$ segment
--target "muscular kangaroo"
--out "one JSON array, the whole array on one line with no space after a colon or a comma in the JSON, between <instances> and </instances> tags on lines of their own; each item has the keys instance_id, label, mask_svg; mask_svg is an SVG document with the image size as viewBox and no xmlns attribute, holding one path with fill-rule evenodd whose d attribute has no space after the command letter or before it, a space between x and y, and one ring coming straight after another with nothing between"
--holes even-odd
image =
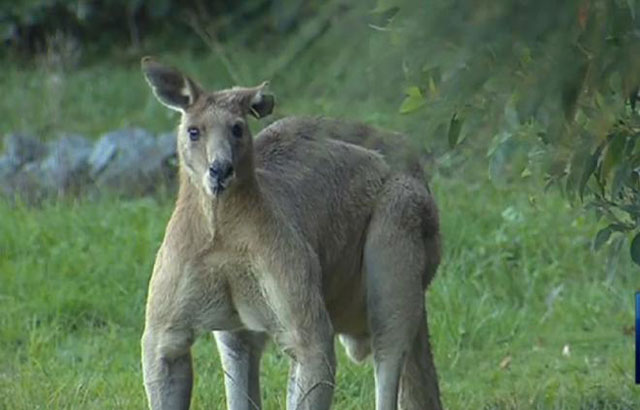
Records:
<instances>
[{"instance_id":1,"label":"muscular kangaroo","mask_svg":"<svg viewBox=\"0 0 640 410\"><path fill-rule=\"evenodd\" d=\"M191 346L197 334L213 330L224 369L227 405L230 410L261 409L259 378L260 355L268 336L291 357L286 409L327 410L331 406L336 368L333 339L337 334L353 360L360 361L374 353L376 410L421 410L441 408L437 378L429 343L424 293L439 264L440 252L437 208L423 180L392 170L379 153L345 142L381 136L381 132L365 126L326 119L287 118L274 123L252 138L246 116L262 117L271 113L275 102L264 86L206 92L195 81L147 56L142 61L143 74L161 103L182 113L177 138L180 183L178 196L150 281L142 346L142 360L145 386L151 409L188 409L192 385Z\"/></svg>"}]
</instances>

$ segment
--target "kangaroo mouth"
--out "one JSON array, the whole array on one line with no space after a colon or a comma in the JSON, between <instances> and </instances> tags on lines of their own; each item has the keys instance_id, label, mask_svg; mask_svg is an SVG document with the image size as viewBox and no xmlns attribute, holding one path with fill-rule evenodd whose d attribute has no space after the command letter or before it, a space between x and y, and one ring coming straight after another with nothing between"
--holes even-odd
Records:
<instances>
[{"instance_id":1,"label":"kangaroo mouth","mask_svg":"<svg viewBox=\"0 0 640 410\"><path fill-rule=\"evenodd\" d=\"M221 195L229 186L235 178L235 174L230 174L224 178L205 176L204 186L206 191L210 196L217 197Z\"/></svg>"},{"instance_id":2,"label":"kangaroo mouth","mask_svg":"<svg viewBox=\"0 0 640 410\"><path fill-rule=\"evenodd\" d=\"M212 184L212 191L214 195L218 195L222 193L227 187L227 183L228 179L227 180L221 181L217 181Z\"/></svg>"}]
</instances>

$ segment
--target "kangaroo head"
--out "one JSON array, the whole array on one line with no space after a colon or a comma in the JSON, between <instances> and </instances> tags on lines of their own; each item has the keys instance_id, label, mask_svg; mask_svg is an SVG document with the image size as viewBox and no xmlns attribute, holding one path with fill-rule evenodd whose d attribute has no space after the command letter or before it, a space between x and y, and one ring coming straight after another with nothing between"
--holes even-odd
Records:
<instances>
[{"instance_id":1,"label":"kangaroo head","mask_svg":"<svg viewBox=\"0 0 640 410\"><path fill-rule=\"evenodd\" d=\"M150 57L143 57L142 62L142 70L155 95L162 104L174 110L181 112L182 116L177 135L178 152L181 164L186 170L192 183L212 197L218 196L235 181L251 177L253 172L252 151L252 138L247 122L248 113L258 118L271 114L274 104L274 97L266 92L267 81L256 87L248 88L236 87L226 90L210 92L204 90L194 81L173 68L163 65Z\"/></svg>"}]
</instances>

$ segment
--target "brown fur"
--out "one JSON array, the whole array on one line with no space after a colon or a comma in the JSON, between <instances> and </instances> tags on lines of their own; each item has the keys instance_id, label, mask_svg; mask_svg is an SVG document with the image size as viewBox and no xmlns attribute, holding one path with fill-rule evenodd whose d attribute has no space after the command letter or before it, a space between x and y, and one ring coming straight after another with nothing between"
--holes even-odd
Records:
<instances>
[{"instance_id":1,"label":"brown fur","mask_svg":"<svg viewBox=\"0 0 640 410\"><path fill-rule=\"evenodd\" d=\"M395 409L398 402L401 409L441 409L437 380L429 345L423 293L435 273L440 256L437 208L423 181L391 169L379 153L339 140L382 139L383 133L372 128L328 119L288 118L275 122L252 139L246 126L246 114L261 116L270 113L274 99L263 92L266 85L208 93L178 72L146 58L142 69L160 101L184 113L177 138L180 161L180 186L177 203L158 254L150 284L143 341L143 369L151 407L155 409L188 408L191 389L191 363L189 349L197 333L214 330L226 375L227 403L230 410L260 408L258 366L266 334L276 341L292 358L287 409L328 409L331 403L335 369L333 337L339 335L353 359L363 360L372 350L376 367L376 409ZM234 171L222 181L214 166L221 162ZM194 142L187 136L190 126L203 131L199 140ZM241 139L230 135L234 126L244 129ZM410 171L420 179L421 172Z\"/></svg>"}]
</instances>

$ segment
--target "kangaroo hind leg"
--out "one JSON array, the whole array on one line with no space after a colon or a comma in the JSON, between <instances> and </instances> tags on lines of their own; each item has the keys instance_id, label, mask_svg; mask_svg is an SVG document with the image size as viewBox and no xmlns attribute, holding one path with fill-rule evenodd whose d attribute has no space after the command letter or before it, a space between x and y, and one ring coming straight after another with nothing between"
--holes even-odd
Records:
<instances>
[{"instance_id":1,"label":"kangaroo hind leg","mask_svg":"<svg viewBox=\"0 0 640 410\"><path fill-rule=\"evenodd\" d=\"M259 374L260 370L260 359L266 340L266 334L247 331L215 331L214 335L224 371L227 410L261 410L261 400Z\"/></svg>"},{"instance_id":2,"label":"kangaroo hind leg","mask_svg":"<svg viewBox=\"0 0 640 410\"><path fill-rule=\"evenodd\" d=\"M424 290L437 264L438 253L437 244L437 227L431 233L429 223L433 215L429 214L431 203L428 193L413 180L401 179L390 182L378 202L370 223L364 250L364 271L367 289L367 310L372 341L376 386L376 410L394 410L398 408L400 391L407 395L406 369L409 361L416 360L416 339L426 325L425 316ZM421 402L422 407L410 407L425 409L440 409Z\"/></svg>"},{"instance_id":3,"label":"kangaroo hind leg","mask_svg":"<svg viewBox=\"0 0 640 410\"><path fill-rule=\"evenodd\" d=\"M418 331L406 359L401 375L399 397L399 410L440 410L443 408L441 403L437 375L429 340L429 336L428 323L425 316L421 320Z\"/></svg>"}]
</instances>

